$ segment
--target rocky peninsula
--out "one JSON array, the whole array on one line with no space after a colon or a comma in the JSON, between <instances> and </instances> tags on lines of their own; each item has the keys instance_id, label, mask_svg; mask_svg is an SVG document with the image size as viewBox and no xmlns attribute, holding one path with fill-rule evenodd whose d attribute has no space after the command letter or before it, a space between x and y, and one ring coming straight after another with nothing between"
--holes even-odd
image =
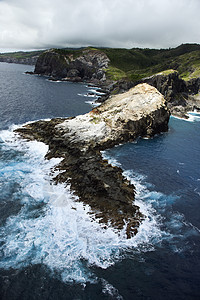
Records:
<instances>
[{"instance_id":1,"label":"rocky peninsula","mask_svg":"<svg viewBox=\"0 0 200 300\"><path fill-rule=\"evenodd\" d=\"M134 140L139 137L151 137L156 134L168 130L169 112L165 99L157 89L145 83L146 84L140 84L126 92L109 98L103 104L86 114L75 117L63 119L59 118L48 121L39 121L31 123L17 130L21 137L30 140L36 139L49 145L49 150L46 156L48 159L52 157L60 157L63 159L56 168L60 171L53 181L70 184L71 189L83 203L89 204L97 219L106 226L110 225L119 230L125 227L127 236L129 238L137 233L139 226L145 217L140 211L138 206L134 205L135 190L134 186L124 177L120 168L110 165L107 161L102 158L101 151L119 144Z\"/></svg>"}]
</instances>

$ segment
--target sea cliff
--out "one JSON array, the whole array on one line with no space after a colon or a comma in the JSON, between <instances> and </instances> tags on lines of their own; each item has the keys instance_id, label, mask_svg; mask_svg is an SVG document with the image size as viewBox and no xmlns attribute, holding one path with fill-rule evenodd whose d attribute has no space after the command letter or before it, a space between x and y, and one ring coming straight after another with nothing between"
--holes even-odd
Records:
<instances>
[{"instance_id":1,"label":"sea cliff","mask_svg":"<svg viewBox=\"0 0 200 300\"><path fill-rule=\"evenodd\" d=\"M90 205L96 216L96 218L106 226L110 225L119 230L125 227L128 239L137 233L139 226L145 217L140 211L139 207L134 204L135 189L133 185L124 177L120 168L111 166L107 161L103 159L100 151L119 144L134 140L139 137L151 137L155 134L159 133L168 129L169 112L167 108L165 99L155 88L147 84L140 84L125 93L114 96L105 101L102 105L94 109L89 113L72 118L62 119L53 119L49 121L37 121L17 130L20 136L29 140L35 139L43 142L49 145L49 151L46 158L57 157L63 157L62 162L56 167L60 172L54 179L55 182L70 183L71 189L78 196L80 201Z\"/></svg>"},{"instance_id":2,"label":"sea cliff","mask_svg":"<svg viewBox=\"0 0 200 300\"><path fill-rule=\"evenodd\" d=\"M109 59L106 54L101 51L86 48L86 49L79 51L69 51L64 54L58 49L53 49L46 51L40 55L36 63L34 73L37 74L50 76L51 80L55 80L59 79L73 81L77 82L82 81L89 81L98 84L106 79L105 76L105 71L108 67Z\"/></svg>"},{"instance_id":3,"label":"sea cliff","mask_svg":"<svg viewBox=\"0 0 200 300\"><path fill-rule=\"evenodd\" d=\"M151 58L151 55L142 56L143 58L136 56L137 50L133 51L132 56L124 49L97 49L88 47L84 49L74 50L51 49L42 53L37 60L35 67L34 74L44 75L49 76L49 80L58 80L78 82L86 82L100 87L105 94L98 100L102 102L109 98L112 95L127 91L133 87L140 83L147 83L157 88L163 95L167 101L167 105L173 115L181 117L187 118L187 112L195 109L200 110L199 92L200 90L200 80L198 70L198 65L190 68L184 64L184 60L178 55L175 61L167 61L163 66L159 64L153 68L150 65L159 59ZM131 71L125 71L134 66L138 68L137 64L141 64L139 72L145 71L146 73L132 76ZM186 73L189 74L185 80L182 78ZM154 70L161 68L161 72L154 72ZM173 69L165 69L171 66L176 67ZM186 72L181 76L180 71ZM127 60L130 64L129 68L127 64ZM116 59L112 54L117 55ZM198 57L194 57L198 62ZM153 74L149 76L144 76L148 74ZM173 59L174 54L171 53ZM188 53L184 54L188 57ZM196 51L193 51L193 56ZM190 74L189 70L192 70ZM182 66L180 61L182 61Z\"/></svg>"}]
</instances>

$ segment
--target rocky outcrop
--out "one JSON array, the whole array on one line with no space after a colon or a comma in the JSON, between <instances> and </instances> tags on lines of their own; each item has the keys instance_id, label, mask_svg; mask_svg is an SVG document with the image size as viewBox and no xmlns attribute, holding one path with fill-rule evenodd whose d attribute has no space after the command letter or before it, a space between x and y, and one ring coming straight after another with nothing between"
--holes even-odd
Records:
<instances>
[{"instance_id":1,"label":"rocky outcrop","mask_svg":"<svg viewBox=\"0 0 200 300\"><path fill-rule=\"evenodd\" d=\"M173 70L169 70L168 72L162 72L152 76L144 79L143 82L145 82L157 88L162 94L165 98L167 102L167 105L173 115L174 114L183 117L186 115L188 108L187 99L188 101L188 90L186 84L186 82L180 78L178 72Z\"/></svg>"},{"instance_id":2,"label":"rocky outcrop","mask_svg":"<svg viewBox=\"0 0 200 300\"><path fill-rule=\"evenodd\" d=\"M163 96L164 96L168 103L172 103L175 105L179 105L179 104L183 105L185 104L184 100L176 96L182 94L186 97L187 97L188 90L186 84L186 82L180 78L178 72L173 70L167 74L164 73L166 72L162 72L147 78L143 80L145 82L157 88L159 92L161 92Z\"/></svg>"},{"instance_id":3,"label":"rocky outcrop","mask_svg":"<svg viewBox=\"0 0 200 300\"><path fill-rule=\"evenodd\" d=\"M138 83L130 81L125 80L121 80L112 84L108 87L107 92L101 99L98 99L98 101L103 101L109 98L109 95L116 94L120 92L123 92L140 83L147 83L152 86L153 86L163 95L166 100L167 105L172 114L181 117L187 118L188 111L196 110L200 110L200 103L198 94L200 90L200 78L195 78L188 81L185 81L179 77L179 72L172 70L167 70L143 79Z\"/></svg>"},{"instance_id":4,"label":"rocky outcrop","mask_svg":"<svg viewBox=\"0 0 200 300\"><path fill-rule=\"evenodd\" d=\"M167 105L173 115L176 115L180 117L187 117L187 112L196 109L200 109L200 103L194 99L194 94L197 94L200 89L200 80L199 78L188 80L190 81L185 81L179 77L179 73L173 70L169 70L157 74L143 80L145 82L157 88L164 96L167 102Z\"/></svg>"},{"instance_id":5,"label":"rocky outcrop","mask_svg":"<svg viewBox=\"0 0 200 300\"><path fill-rule=\"evenodd\" d=\"M85 81L96 82L98 83L105 80L105 70L108 66L109 60L107 56L102 51L96 50L86 49L80 52L75 52L68 54L64 52L61 53L56 50L52 49L43 53L38 59L36 64L34 73L37 74L46 75L51 77L54 79L58 79L74 81Z\"/></svg>"},{"instance_id":6,"label":"rocky outcrop","mask_svg":"<svg viewBox=\"0 0 200 300\"><path fill-rule=\"evenodd\" d=\"M72 119L68 119L61 124L57 129L64 130L66 139L70 140L76 147L76 142L81 145L81 149L85 151L90 148L102 150L106 148L111 147L117 144L133 140L139 136L152 136L159 132L167 130L169 115L165 103L164 97L154 88L146 84L141 84L129 90L128 92L111 97L100 106L94 109L88 114L78 116Z\"/></svg>"},{"instance_id":7,"label":"rocky outcrop","mask_svg":"<svg viewBox=\"0 0 200 300\"><path fill-rule=\"evenodd\" d=\"M199 93L200 91L200 78L193 78L185 82L186 84L187 90L190 95L195 95Z\"/></svg>"},{"instance_id":8,"label":"rocky outcrop","mask_svg":"<svg viewBox=\"0 0 200 300\"><path fill-rule=\"evenodd\" d=\"M155 134L168 129L169 112L168 112L164 98L155 88L145 84L141 84L127 92L110 98L97 108L86 114L72 118L62 119L54 119L50 121L41 121L35 122L17 130L24 138L42 141L49 145L49 151L46 157L63 157L62 161L57 167L61 172L53 179L57 182L65 182L70 183L72 189L79 197L80 201L89 204L95 214L97 219L105 225L110 224L117 229L121 229L125 227L128 238L136 234L140 224L145 217L139 210L138 206L134 205L134 198L135 192L134 187L123 177L121 168L111 166L107 161L102 159L100 151L123 142L131 141L140 136L145 137L149 137Z\"/></svg>"}]
</instances>

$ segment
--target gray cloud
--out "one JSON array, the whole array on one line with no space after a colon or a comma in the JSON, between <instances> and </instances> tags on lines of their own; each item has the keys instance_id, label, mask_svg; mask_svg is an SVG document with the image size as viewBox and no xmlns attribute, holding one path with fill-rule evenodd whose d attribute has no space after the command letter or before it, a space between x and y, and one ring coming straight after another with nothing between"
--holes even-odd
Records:
<instances>
[{"instance_id":1,"label":"gray cloud","mask_svg":"<svg viewBox=\"0 0 200 300\"><path fill-rule=\"evenodd\" d=\"M7 49L35 49L51 47L85 46L90 45L99 46L122 47L152 47L159 48L176 46L182 43L200 43L200 32L199 34L200 22L199 14L200 8L200 0L194 0L108 0L21 0L0 0L0 51Z\"/></svg>"}]
</instances>

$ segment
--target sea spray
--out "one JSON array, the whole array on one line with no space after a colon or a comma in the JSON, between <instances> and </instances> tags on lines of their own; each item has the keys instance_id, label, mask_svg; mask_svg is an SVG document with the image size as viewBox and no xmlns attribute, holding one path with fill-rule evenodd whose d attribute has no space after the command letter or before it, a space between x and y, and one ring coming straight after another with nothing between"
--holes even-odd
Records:
<instances>
[{"instance_id":1,"label":"sea spray","mask_svg":"<svg viewBox=\"0 0 200 300\"><path fill-rule=\"evenodd\" d=\"M77 201L77 197L70 191L70 187L62 184L54 185L51 181L52 177L51 173L55 165L59 163L60 159L45 160L44 157L49 147L39 142L28 142L21 140L10 130L1 132L1 139L3 143L4 150L13 149L17 152L15 159L10 161L13 174L17 172L21 172L21 176L13 179L18 180L21 203L21 210L15 215L9 216L5 224L1 229L1 248L2 258L0 267L6 269L11 268L23 268L31 264L36 264L43 263L54 272L59 272L63 280L68 282L72 281L83 282L94 280L95 277L90 268L94 266L105 269L114 264L123 257L123 252L131 249L146 251L153 249L153 241L159 239L162 235L156 218L145 204L141 208L147 217L140 227L138 234L130 239L126 238L126 225L120 232L109 226L105 227L95 219L95 216L89 206ZM14 161L20 155L20 163L15 166Z\"/></svg>"}]
</instances>

